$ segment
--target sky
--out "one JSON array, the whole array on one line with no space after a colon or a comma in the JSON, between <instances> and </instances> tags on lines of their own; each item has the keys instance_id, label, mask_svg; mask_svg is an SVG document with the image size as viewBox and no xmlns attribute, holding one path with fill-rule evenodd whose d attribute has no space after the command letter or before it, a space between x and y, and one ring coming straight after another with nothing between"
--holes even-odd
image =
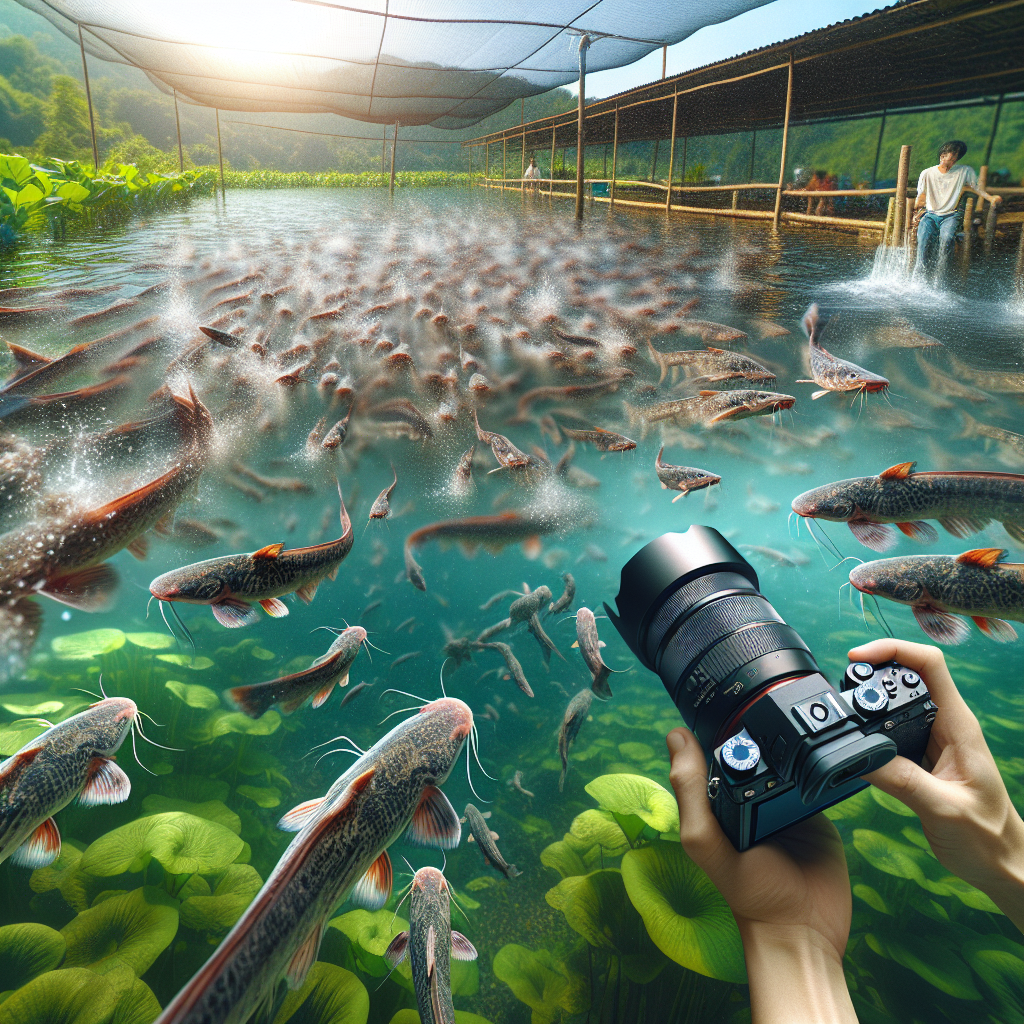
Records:
<instances>
[{"instance_id":1,"label":"sky","mask_svg":"<svg viewBox=\"0 0 1024 1024\"><path fill-rule=\"evenodd\" d=\"M776 0L721 24L708 26L668 49L667 75L673 75L724 59L888 6L887 0L820 0L810 3L805 0ZM588 99L606 97L660 79L662 70L662 53L660 49L631 65L588 75L586 89ZM567 87L575 94L578 86Z\"/></svg>"}]
</instances>

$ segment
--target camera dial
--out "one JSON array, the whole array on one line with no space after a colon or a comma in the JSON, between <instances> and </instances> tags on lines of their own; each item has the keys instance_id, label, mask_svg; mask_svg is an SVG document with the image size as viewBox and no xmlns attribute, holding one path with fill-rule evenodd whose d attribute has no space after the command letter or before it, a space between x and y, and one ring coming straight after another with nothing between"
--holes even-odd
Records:
<instances>
[{"instance_id":1,"label":"camera dial","mask_svg":"<svg viewBox=\"0 0 1024 1024\"><path fill-rule=\"evenodd\" d=\"M857 686L852 695L857 709L866 714L877 714L887 709L889 704L889 698L883 688L871 682L864 682Z\"/></svg>"},{"instance_id":2,"label":"camera dial","mask_svg":"<svg viewBox=\"0 0 1024 1024\"><path fill-rule=\"evenodd\" d=\"M735 772L744 772L753 770L760 761L760 750L757 744L752 740L744 729L743 731L727 740L721 747L721 760Z\"/></svg>"}]
</instances>

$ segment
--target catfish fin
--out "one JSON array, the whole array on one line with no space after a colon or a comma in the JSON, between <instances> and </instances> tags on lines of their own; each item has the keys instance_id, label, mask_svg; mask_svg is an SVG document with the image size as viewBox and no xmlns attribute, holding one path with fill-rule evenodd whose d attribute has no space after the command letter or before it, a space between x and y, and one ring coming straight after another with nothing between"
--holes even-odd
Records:
<instances>
[{"instance_id":1,"label":"catfish fin","mask_svg":"<svg viewBox=\"0 0 1024 1024\"><path fill-rule=\"evenodd\" d=\"M979 616L972 616L974 622L983 633L991 639L999 643L1011 642L1017 639L1017 633L1012 625L1004 620L996 618Z\"/></svg>"},{"instance_id":2,"label":"catfish fin","mask_svg":"<svg viewBox=\"0 0 1024 1024\"><path fill-rule=\"evenodd\" d=\"M258 550L250 556L254 559L276 559L284 547L284 543L273 543Z\"/></svg>"},{"instance_id":3,"label":"catfish fin","mask_svg":"<svg viewBox=\"0 0 1024 1024\"><path fill-rule=\"evenodd\" d=\"M351 902L358 907L373 911L381 909L386 903L392 891L393 871L388 852L384 850L355 885L350 896Z\"/></svg>"},{"instance_id":4,"label":"catfish fin","mask_svg":"<svg viewBox=\"0 0 1024 1024\"><path fill-rule=\"evenodd\" d=\"M392 967L397 967L405 958L407 954L409 941L409 931L404 931L396 935L387 948L384 954L384 957Z\"/></svg>"},{"instance_id":5,"label":"catfish fin","mask_svg":"<svg viewBox=\"0 0 1024 1024\"><path fill-rule=\"evenodd\" d=\"M451 934L452 948L451 955L453 959L466 961L478 959L478 952L474 945L462 933L453 930Z\"/></svg>"},{"instance_id":6,"label":"catfish fin","mask_svg":"<svg viewBox=\"0 0 1024 1024\"><path fill-rule=\"evenodd\" d=\"M88 779L78 798L78 803L83 806L94 806L104 804L116 804L125 801L130 795L131 785L128 777L112 758L102 757L94 757L90 765Z\"/></svg>"},{"instance_id":7,"label":"catfish fin","mask_svg":"<svg viewBox=\"0 0 1024 1024\"><path fill-rule=\"evenodd\" d=\"M979 548L964 552L956 558L957 562L964 565L973 565L983 568L992 568L1007 558L1007 550L994 548Z\"/></svg>"},{"instance_id":8,"label":"catfish fin","mask_svg":"<svg viewBox=\"0 0 1024 1024\"><path fill-rule=\"evenodd\" d=\"M8 348L20 370L35 369L52 362L51 358L41 354L36 353L22 346L14 344L10 342L6 342Z\"/></svg>"},{"instance_id":9,"label":"catfish fin","mask_svg":"<svg viewBox=\"0 0 1024 1024\"><path fill-rule=\"evenodd\" d=\"M21 867L36 869L52 864L60 854L61 846L60 833L54 820L51 816L41 823L27 840L11 856L12 863Z\"/></svg>"},{"instance_id":10,"label":"catfish fin","mask_svg":"<svg viewBox=\"0 0 1024 1024\"><path fill-rule=\"evenodd\" d=\"M278 828L285 831L300 831L309 821L325 802L324 797L309 800L298 804L283 816L278 823Z\"/></svg>"},{"instance_id":11,"label":"catfish fin","mask_svg":"<svg viewBox=\"0 0 1024 1024\"><path fill-rule=\"evenodd\" d=\"M6 761L6 766L0 770L0 790L13 784L21 774L34 760L42 748L37 747L18 752Z\"/></svg>"},{"instance_id":12,"label":"catfish fin","mask_svg":"<svg viewBox=\"0 0 1024 1024\"><path fill-rule=\"evenodd\" d=\"M812 393L811 398L812 400L816 400L829 394L831 392L827 389L823 389Z\"/></svg>"},{"instance_id":13,"label":"catfish fin","mask_svg":"<svg viewBox=\"0 0 1024 1024\"><path fill-rule=\"evenodd\" d=\"M97 565L62 575L48 578L37 588L38 592L58 602L82 611L96 611L105 607L109 602L118 583L118 575L115 569L106 563Z\"/></svg>"},{"instance_id":14,"label":"catfish fin","mask_svg":"<svg viewBox=\"0 0 1024 1024\"><path fill-rule=\"evenodd\" d=\"M304 982L309 971L316 959L323 935L324 923L319 922L291 959L285 974L286 981L289 989L294 990L300 988Z\"/></svg>"},{"instance_id":15,"label":"catfish fin","mask_svg":"<svg viewBox=\"0 0 1024 1024\"><path fill-rule=\"evenodd\" d=\"M922 543L934 543L938 538L937 531L929 523L922 521L912 521L910 522L901 522L896 524L899 530L912 539Z\"/></svg>"},{"instance_id":16,"label":"catfish fin","mask_svg":"<svg viewBox=\"0 0 1024 1024\"><path fill-rule=\"evenodd\" d=\"M862 521L848 521L848 527L858 541L874 551L882 553L890 550L895 547L898 540L897 532L892 525Z\"/></svg>"},{"instance_id":17,"label":"catfish fin","mask_svg":"<svg viewBox=\"0 0 1024 1024\"><path fill-rule=\"evenodd\" d=\"M263 683L257 683L232 688L225 691L224 696L241 711L252 719L259 719L275 702L272 688Z\"/></svg>"},{"instance_id":18,"label":"catfish fin","mask_svg":"<svg viewBox=\"0 0 1024 1024\"><path fill-rule=\"evenodd\" d=\"M269 598L259 600L259 604L270 617L277 618L281 618L286 617L289 613L288 607L284 602L277 598Z\"/></svg>"},{"instance_id":19,"label":"catfish fin","mask_svg":"<svg viewBox=\"0 0 1024 1024\"><path fill-rule=\"evenodd\" d=\"M148 540L145 535L141 535L127 545L127 549L132 556L141 561L147 557L148 551Z\"/></svg>"},{"instance_id":20,"label":"catfish fin","mask_svg":"<svg viewBox=\"0 0 1024 1024\"><path fill-rule=\"evenodd\" d=\"M938 521L943 528L952 535L958 538L963 539L974 533L981 532L988 524L988 520L981 517L959 515L941 518Z\"/></svg>"},{"instance_id":21,"label":"catfish fin","mask_svg":"<svg viewBox=\"0 0 1024 1024\"><path fill-rule=\"evenodd\" d=\"M878 475L879 479L896 480L907 479L912 473L916 464L915 460L894 465L883 471Z\"/></svg>"},{"instance_id":22,"label":"catfish fin","mask_svg":"<svg viewBox=\"0 0 1024 1024\"><path fill-rule=\"evenodd\" d=\"M306 583L296 589L296 596L305 604L310 604L315 596L319 585L319 581L315 581Z\"/></svg>"},{"instance_id":23,"label":"catfish fin","mask_svg":"<svg viewBox=\"0 0 1024 1024\"><path fill-rule=\"evenodd\" d=\"M331 680L328 684L321 689L314 697L312 704L312 708L318 708L324 704L330 696L335 686L335 681Z\"/></svg>"},{"instance_id":24,"label":"catfish fin","mask_svg":"<svg viewBox=\"0 0 1024 1024\"><path fill-rule=\"evenodd\" d=\"M435 786L430 785L425 788L407 833L408 840L417 845L445 849L453 849L457 847L461 836L461 827L457 813L444 793Z\"/></svg>"},{"instance_id":25,"label":"catfish fin","mask_svg":"<svg viewBox=\"0 0 1024 1024\"><path fill-rule=\"evenodd\" d=\"M1024 524L1013 522L1003 522L1003 527L1012 539L1018 543L1024 545Z\"/></svg>"},{"instance_id":26,"label":"catfish fin","mask_svg":"<svg viewBox=\"0 0 1024 1024\"><path fill-rule=\"evenodd\" d=\"M229 598L210 606L214 616L221 625L227 628L240 628L258 621L259 617L258 613L251 604L236 598Z\"/></svg>"},{"instance_id":27,"label":"catfish fin","mask_svg":"<svg viewBox=\"0 0 1024 1024\"><path fill-rule=\"evenodd\" d=\"M912 606L913 613L919 625L930 638L938 643L946 645L957 645L966 641L970 635L970 631L965 621L959 616L927 606Z\"/></svg>"},{"instance_id":28,"label":"catfish fin","mask_svg":"<svg viewBox=\"0 0 1024 1024\"><path fill-rule=\"evenodd\" d=\"M429 924L428 927L425 946L426 968L429 976L434 974L436 966L436 942L437 934L433 924Z\"/></svg>"}]
</instances>

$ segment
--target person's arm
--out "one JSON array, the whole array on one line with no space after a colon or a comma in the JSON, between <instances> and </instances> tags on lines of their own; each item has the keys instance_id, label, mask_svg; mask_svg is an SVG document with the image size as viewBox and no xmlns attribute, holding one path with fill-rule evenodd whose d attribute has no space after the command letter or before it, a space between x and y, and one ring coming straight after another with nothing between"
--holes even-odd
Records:
<instances>
[{"instance_id":1,"label":"person's arm","mask_svg":"<svg viewBox=\"0 0 1024 1024\"><path fill-rule=\"evenodd\" d=\"M750 991L753 1024L856 1024L857 1019L846 984L842 963L851 924L852 896L842 841L833 824L820 813L741 854L737 852L715 819L707 795L707 768L704 753L692 732L681 727L668 734L667 743L672 761L670 777L680 809L680 838L685 851L704 870L730 906L742 938Z\"/></svg>"},{"instance_id":2,"label":"person's arm","mask_svg":"<svg viewBox=\"0 0 1024 1024\"><path fill-rule=\"evenodd\" d=\"M938 709L922 766L900 756L864 778L904 803L919 816L926 837L938 861L953 874L986 893L1020 931L1024 931L1024 822L1013 806L978 721L957 690L941 651L931 646L885 638L849 651L850 660L877 664L893 660L920 673Z\"/></svg>"}]
</instances>

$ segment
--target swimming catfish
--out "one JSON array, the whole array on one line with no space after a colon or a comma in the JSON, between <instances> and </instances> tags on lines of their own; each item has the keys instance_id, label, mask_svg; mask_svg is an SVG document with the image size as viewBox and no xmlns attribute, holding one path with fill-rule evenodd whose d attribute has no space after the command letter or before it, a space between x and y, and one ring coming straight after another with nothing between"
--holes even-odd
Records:
<instances>
[{"instance_id":1,"label":"swimming catfish","mask_svg":"<svg viewBox=\"0 0 1024 1024\"><path fill-rule=\"evenodd\" d=\"M335 579L340 565L352 548L354 534L339 486L341 536L335 540L307 547L284 550L284 543L270 544L252 553L217 557L176 569L157 577L150 585L150 591L157 600L209 605L217 621L226 627L233 628L249 625L260 617L251 602L258 602L271 617L284 617L290 612L280 596L294 592L306 604L311 603L321 582L326 578Z\"/></svg>"},{"instance_id":2,"label":"swimming catfish","mask_svg":"<svg viewBox=\"0 0 1024 1024\"><path fill-rule=\"evenodd\" d=\"M832 392L848 392L855 391L865 393L884 391L889 387L889 380L846 360L841 359L831 354L820 345L819 336L821 330L825 325L821 320L817 304L812 304L804 315L802 325L809 342L808 350L812 380L797 380L797 383L816 383L820 389L812 394L812 401Z\"/></svg>"},{"instance_id":3,"label":"swimming catfish","mask_svg":"<svg viewBox=\"0 0 1024 1024\"><path fill-rule=\"evenodd\" d=\"M207 962L168 1005L158 1019L160 1024L243 1024L259 1010L272 1019L282 979L290 989L300 988L316 958L326 923L347 895L359 906L379 910L391 895L393 873L387 848L408 828L407 839L420 845L449 849L456 847L462 834L458 815L438 787L447 778L473 728L473 715L467 704L451 697L429 703L397 726L354 762L322 797L301 803L281 819L280 828L297 833L258 894Z\"/></svg>"},{"instance_id":4,"label":"swimming catfish","mask_svg":"<svg viewBox=\"0 0 1024 1024\"><path fill-rule=\"evenodd\" d=\"M600 650L605 644L599 640L594 613L589 608L581 607L576 614L577 641L571 646L578 648L592 676L592 692L602 700L609 700L613 695L608 682L608 676L614 672L603 661Z\"/></svg>"},{"instance_id":5,"label":"swimming catfish","mask_svg":"<svg viewBox=\"0 0 1024 1024\"><path fill-rule=\"evenodd\" d=\"M421 1024L455 1024L455 1013L451 992L450 959L475 960L478 954L474 946L464 935L451 929L450 918L451 891L442 872L435 867L423 867L414 876L410 891L409 930L399 933L389 945L384 955L394 968L408 956L411 964L413 981Z\"/></svg>"},{"instance_id":6,"label":"swimming catfish","mask_svg":"<svg viewBox=\"0 0 1024 1024\"><path fill-rule=\"evenodd\" d=\"M514 864L507 863L497 847L496 842L498 838L497 833L492 832L482 814L474 804L468 802L465 808L465 820L470 830L472 839L478 846L486 861L497 870L510 879L514 878L521 874Z\"/></svg>"},{"instance_id":7,"label":"swimming catfish","mask_svg":"<svg viewBox=\"0 0 1024 1024\"><path fill-rule=\"evenodd\" d=\"M567 705L559 731L558 742L558 751L562 764L562 768L559 780L559 792L562 792L568 768L568 757L569 749L579 732L590 711L594 692L588 688L576 693Z\"/></svg>"},{"instance_id":8,"label":"swimming catfish","mask_svg":"<svg viewBox=\"0 0 1024 1024\"><path fill-rule=\"evenodd\" d=\"M316 659L308 669L269 681L235 687L224 692L227 699L250 717L256 719L276 704L284 714L290 714L300 707L309 697L313 697L312 708L318 708L327 701L335 686L344 687L348 685L350 669L367 635L363 626L352 626L340 633L324 655Z\"/></svg>"},{"instance_id":9,"label":"swimming catfish","mask_svg":"<svg viewBox=\"0 0 1024 1024\"><path fill-rule=\"evenodd\" d=\"M15 865L34 869L51 864L60 854L61 840L53 815L77 797L82 806L122 803L130 794L130 780L113 758L138 716L136 704L128 698L105 698L40 734L0 764L0 862L10 857Z\"/></svg>"},{"instance_id":10,"label":"swimming catfish","mask_svg":"<svg viewBox=\"0 0 1024 1024\"><path fill-rule=\"evenodd\" d=\"M672 499L673 503L686 496L689 492L719 484L721 480L720 476L698 468L664 463L662 457L664 450L663 445L657 455L655 465L656 473L663 489L677 490L681 493Z\"/></svg>"}]
</instances>

